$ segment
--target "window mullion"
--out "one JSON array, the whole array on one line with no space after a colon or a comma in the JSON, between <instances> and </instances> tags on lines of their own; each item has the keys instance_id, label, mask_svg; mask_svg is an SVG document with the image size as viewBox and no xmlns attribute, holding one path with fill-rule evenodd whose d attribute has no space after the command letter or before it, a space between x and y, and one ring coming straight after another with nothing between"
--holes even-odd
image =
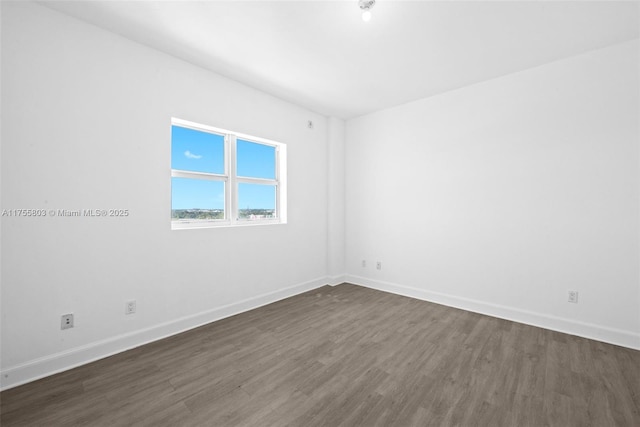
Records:
<instances>
[{"instance_id":1,"label":"window mullion","mask_svg":"<svg viewBox=\"0 0 640 427\"><path fill-rule=\"evenodd\" d=\"M208 173L200 172L195 172L172 169L171 174L172 177L183 178L198 179L218 181L226 181L228 176L217 174Z\"/></svg>"},{"instance_id":2,"label":"window mullion","mask_svg":"<svg viewBox=\"0 0 640 427\"><path fill-rule=\"evenodd\" d=\"M237 182L237 178L236 143L236 136L232 134L227 135L229 149L228 152L228 174L229 178L228 182L229 198L228 196L229 204L229 219L232 223L236 223L238 218L238 210L237 206L238 200L237 193L238 189Z\"/></svg>"},{"instance_id":3,"label":"window mullion","mask_svg":"<svg viewBox=\"0 0 640 427\"><path fill-rule=\"evenodd\" d=\"M277 185L278 181L273 179L255 178L238 176L237 178L236 176L236 182L239 183L255 184L268 185Z\"/></svg>"},{"instance_id":4,"label":"window mullion","mask_svg":"<svg viewBox=\"0 0 640 427\"><path fill-rule=\"evenodd\" d=\"M277 145L275 148L276 153L275 154L275 179L277 183L275 191L276 191L275 198L276 196L275 205L275 214L276 218L281 218L281 212L280 199L281 201L280 192L280 184L279 186L280 178L280 150Z\"/></svg>"}]
</instances>

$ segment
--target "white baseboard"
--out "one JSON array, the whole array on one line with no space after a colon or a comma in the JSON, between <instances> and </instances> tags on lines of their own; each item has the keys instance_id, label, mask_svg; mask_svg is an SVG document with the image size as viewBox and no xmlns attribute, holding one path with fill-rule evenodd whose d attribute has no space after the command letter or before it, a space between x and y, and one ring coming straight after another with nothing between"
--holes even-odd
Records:
<instances>
[{"instance_id":1,"label":"white baseboard","mask_svg":"<svg viewBox=\"0 0 640 427\"><path fill-rule=\"evenodd\" d=\"M336 276L330 276L328 279L329 283L327 283L331 286L335 286L343 283L347 281L347 275L340 275Z\"/></svg>"},{"instance_id":2,"label":"white baseboard","mask_svg":"<svg viewBox=\"0 0 640 427\"><path fill-rule=\"evenodd\" d=\"M633 349L640 350L640 334L629 331L605 327L600 325L586 323L545 314L489 303L401 285L353 275L347 275L346 282L395 294L427 301L503 319L600 341Z\"/></svg>"},{"instance_id":3,"label":"white baseboard","mask_svg":"<svg viewBox=\"0 0 640 427\"><path fill-rule=\"evenodd\" d=\"M640 351L640 334L557 317L449 295L361 277L353 275L342 275L317 279L245 300L239 302L122 335L33 360L0 371L0 389L4 390L64 371L155 341L243 312L329 284L334 286L344 282L453 307L508 320L635 349Z\"/></svg>"},{"instance_id":4,"label":"white baseboard","mask_svg":"<svg viewBox=\"0 0 640 427\"><path fill-rule=\"evenodd\" d=\"M323 277L317 279L210 310L167 322L144 329L125 334L33 360L0 371L0 389L4 390L64 371L158 340L222 319L234 315L272 303L328 284L332 278Z\"/></svg>"}]
</instances>

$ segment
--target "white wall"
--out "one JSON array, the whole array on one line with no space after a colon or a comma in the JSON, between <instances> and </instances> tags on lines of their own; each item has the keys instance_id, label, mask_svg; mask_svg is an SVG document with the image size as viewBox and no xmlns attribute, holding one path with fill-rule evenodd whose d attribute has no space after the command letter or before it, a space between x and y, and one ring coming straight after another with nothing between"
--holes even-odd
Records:
<instances>
[{"instance_id":1,"label":"white wall","mask_svg":"<svg viewBox=\"0 0 640 427\"><path fill-rule=\"evenodd\" d=\"M2 209L34 208L53 209L130 209L129 218L2 218L2 384L4 388L190 327L327 283L327 139L327 119L318 115L38 5L2 1ZM170 231L170 122L171 116L284 142L288 149L288 225ZM76 328L61 332L59 321L62 313L74 313ZM127 299L137 299L137 314L125 317L124 304ZM315 123L313 131L307 128L308 119Z\"/></svg>"},{"instance_id":2,"label":"white wall","mask_svg":"<svg viewBox=\"0 0 640 427\"><path fill-rule=\"evenodd\" d=\"M347 122L346 173L346 248L348 279L356 283L640 349L639 154L639 95L638 42L634 40L355 119ZM579 304L567 303L567 290L579 290ZM377 260L382 261L382 271L374 269ZM361 268L361 260L368 260L367 268Z\"/></svg>"}]
</instances>

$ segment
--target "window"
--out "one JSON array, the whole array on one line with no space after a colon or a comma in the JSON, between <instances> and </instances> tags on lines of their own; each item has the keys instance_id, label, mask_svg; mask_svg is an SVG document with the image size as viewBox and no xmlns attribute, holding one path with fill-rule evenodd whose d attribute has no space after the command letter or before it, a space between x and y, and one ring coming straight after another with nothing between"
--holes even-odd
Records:
<instances>
[{"instance_id":1,"label":"window","mask_svg":"<svg viewBox=\"0 0 640 427\"><path fill-rule=\"evenodd\" d=\"M171 135L171 219L172 229L192 228L286 222L286 146L280 143L181 120L173 118L172 122Z\"/></svg>"}]
</instances>

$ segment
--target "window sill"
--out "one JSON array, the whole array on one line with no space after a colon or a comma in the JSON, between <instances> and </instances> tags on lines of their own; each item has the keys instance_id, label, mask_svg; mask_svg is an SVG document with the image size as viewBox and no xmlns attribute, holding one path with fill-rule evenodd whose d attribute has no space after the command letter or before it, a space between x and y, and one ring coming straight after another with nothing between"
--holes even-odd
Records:
<instances>
[{"instance_id":1,"label":"window sill","mask_svg":"<svg viewBox=\"0 0 640 427\"><path fill-rule=\"evenodd\" d=\"M171 226L171 230L186 230L193 229L216 228L227 228L244 227L268 225L282 225L286 224L286 221L278 220L239 220L234 222L226 221L192 221L176 222L172 221Z\"/></svg>"}]
</instances>

